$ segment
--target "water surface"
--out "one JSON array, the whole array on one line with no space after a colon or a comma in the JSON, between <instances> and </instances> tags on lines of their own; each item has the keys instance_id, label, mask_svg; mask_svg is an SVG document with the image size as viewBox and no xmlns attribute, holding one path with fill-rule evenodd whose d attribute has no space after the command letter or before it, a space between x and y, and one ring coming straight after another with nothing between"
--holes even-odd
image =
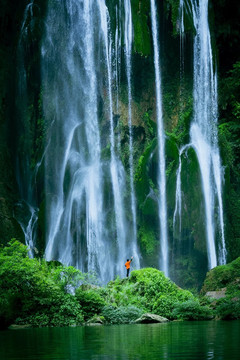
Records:
<instances>
[{"instance_id":1,"label":"water surface","mask_svg":"<svg viewBox=\"0 0 240 360\"><path fill-rule=\"evenodd\" d=\"M162 359L175 360L179 359L188 360L239 360L240 321L225 322L221 321L205 321L203 322L175 322L167 324L107 326L68 328L51 328L16 330L11 330L0 332L0 360L101 360L157 360Z\"/></svg>"}]
</instances>

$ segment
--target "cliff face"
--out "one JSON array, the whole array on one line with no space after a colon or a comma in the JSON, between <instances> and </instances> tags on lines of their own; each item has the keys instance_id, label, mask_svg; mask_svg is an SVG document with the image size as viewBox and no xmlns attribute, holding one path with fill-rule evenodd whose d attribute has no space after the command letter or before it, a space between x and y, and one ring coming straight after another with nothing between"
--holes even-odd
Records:
<instances>
[{"instance_id":1,"label":"cliff face","mask_svg":"<svg viewBox=\"0 0 240 360\"><path fill-rule=\"evenodd\" d=\"M173 219L175 204L176 176L179 163L178 149L189 142L189 130L193 112L192 83L193 72L192 65L192 26L189 22L185 39L185 50L184 77L180 72L180 61L178 23L178 1L172 0L158 1L160 24L160 33L164 119L166 130L166 167L169 239L173 265L172 276L181 286L200 286L207 269L206 242L204 238L204 207L201 191L199 168L194 150L190 149L182 161L182 190L184 194L182 208L182 232L180 236L173 228ZM40 70L40 43L43 32L42 21L44 17L47 1L35 1L36 5L31 22L31 30L27 36L28 45L25 49L24 61L27 72L28 99L22 99L17 92L17 49L24 12L29 1L5 1L1 0L0 84L0 240L2 244L14 237L23 240L23 233L13 214L17 203L23 193L33 186L25 172L24 163L27 158L29 173L33 174L33 170L42 156L47 128L42 111L42 94ZM135 30L132 83L132 96L134 163L135 172L134 179L137 199L138 239L144 266L158 266L159 243L158 212L156 199L157 187L157 150L155 112L155 89L149 0L132 0L134 32ZM209 6L212 43L218 57L219 89L219 142L225 174L224 197L226 241L229 262L240 254L240 188L239 184L240 158L240 128L239 123L240 115L239 94L240 72L240 52L239 48L240 32L238 20L239 7L226 1L217 1L213 0ZM114 115L121 138L121 161L128 168L128 128L127 124L128 110L126 73L122 63L122 82L119 91L119 113ZM39 214L37 248L44 250L45 218L44 169L40 167L34 188L36 205L40 209ZM110 16L115 17L115 1L108 1ZM102 156L107 160L110 158L109 145L106 141ZM20 108L23 100L27 109L22 119L16 108ZM24 184L21 190L17 185L17 177L21 177L20 183ZM105 118L102 122L102 133L107 126ZM20 159L17 172L16 158Z\"/></svg>"},{"instance_id":2,"label":"cliff face","mask_svg":"<svg viewBox=\"0 0 240 360\"><path fill-rule=\"evenodd\" d=\"M14 130L11 125L13 118L13 111L15 104L16 53L17 41L19 34L23 14L27 1L6 1L2 0L0 3L1 10L0 23L0 36L1 40L0 45L0 130L0 235L1 243L7 243L11 238L15 237L23 241L23 235L20 226L14 218L14 208L19 196L16 182L15 171L15 164L12 157L11 144L11 140L14 136Z\"/></svg>"},{"instance_id":3,"label":"cliff face","mask_svg":"<svg viewBox=\"0 0 240 360\"><path fill-rule=\"evenodd\" d=\"M225 177L225 186L224 190L226 235L228 243L229 262L234 259L240 254L240 181L239 177L240 165L240 128L239 124L240 116L239 110L240 92L240 53L238 45L240 41L240 25L238 20L240 15L240 7L232 0L228 2L224 0L218 1L213 0L211 4L211 8L213 16L213 33L215 34L216 46L218 57L219 89L219 140L222 159L224 167Z\"/></svg>"}]
</instances>

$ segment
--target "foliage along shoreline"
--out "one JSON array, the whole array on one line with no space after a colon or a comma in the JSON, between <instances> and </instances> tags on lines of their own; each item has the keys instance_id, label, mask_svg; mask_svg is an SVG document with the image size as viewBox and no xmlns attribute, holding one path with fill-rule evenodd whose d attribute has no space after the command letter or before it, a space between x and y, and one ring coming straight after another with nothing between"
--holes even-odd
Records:
<instances>
[{"instance_id":1,"label":"foliage along shoreline","mask_svg":"<svg viewBox=\"0 0 240 360\"><path fill-rule=\"evenodd\" d=\"M240 257L229 264L216 267L208 273L200 295L195 295L188 290L181 289L160 271L153 268L146 268L132 271L130 278L117 278L103 287L98 286L97 279L94 274L84 274L71 266L65 266L55 261L48 262L40 258L29 259L27 247L13 238L6 247L0 247L0 319L1 329L7 329L12 323L23 326L40 327L79 326L93 323L112 324L132 324L145 313L150 313L162 316L170 320L240 319ZM226 296L220 299L215 299L205 296L208 291L217 291L225 288Z\"/></svg>"}]
</instances>

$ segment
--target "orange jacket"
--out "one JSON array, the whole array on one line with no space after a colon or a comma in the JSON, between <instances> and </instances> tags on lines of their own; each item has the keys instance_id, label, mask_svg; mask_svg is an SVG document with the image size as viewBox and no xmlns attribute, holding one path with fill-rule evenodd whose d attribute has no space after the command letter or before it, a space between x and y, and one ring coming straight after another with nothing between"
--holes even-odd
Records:
<instances>
[{"instance_id":1,"label":"orange jacket","mask_svg":"<svg viewBox=\"0 0 240 360\"><path fill-rule=\"evenodd\" d=\"M125 265L126 269L130 269L130 264L132 260L130 260L126 262Z\"/></svg>"}]
</instances>

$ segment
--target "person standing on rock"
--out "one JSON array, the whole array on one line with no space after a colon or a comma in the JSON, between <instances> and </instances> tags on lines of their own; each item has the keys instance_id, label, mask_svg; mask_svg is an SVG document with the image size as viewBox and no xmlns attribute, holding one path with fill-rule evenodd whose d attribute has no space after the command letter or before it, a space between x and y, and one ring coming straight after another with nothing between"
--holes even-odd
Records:
<instances>
[{"instance_id":1,"label":"person standing on rock","mask_svg":"<svg viewBox=\"0 0 240 360\"><path fill-rule=\"evenodd\" d=\"M126 275L128 278L130 270L130 265L133 259L133 255L130 260L128 258L125 264L125 265L127 271L127 275Z\"/></svg>"}]
</instances>

